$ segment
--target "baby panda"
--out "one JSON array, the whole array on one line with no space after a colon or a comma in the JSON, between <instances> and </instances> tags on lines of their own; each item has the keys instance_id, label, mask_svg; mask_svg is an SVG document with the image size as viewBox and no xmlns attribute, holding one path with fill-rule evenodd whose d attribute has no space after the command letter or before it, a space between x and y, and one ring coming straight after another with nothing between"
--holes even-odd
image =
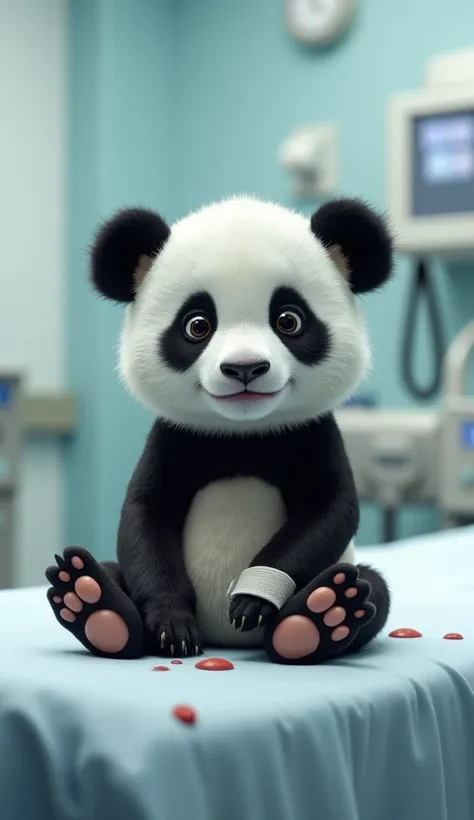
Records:
<instances>
[{"instance_id":1,"label":"baby panda","mask_svg":"<svg viewBox=\"0 0 474 820\"><path fill-rule=\"evenodd\" d=\"M374 638L387 621L390 594L383 578L371 567L356 564L353 541L360 517L353 476L333 411L356 389L370 364L370 346L356 295L382 287L392 272L392 240L382 218L358 200L342 199L324 204L309 220L283 207L246 197L235 197L203 208L169 227L159 215L144 209L122 210L99 230L91 255L91 281L101 296L126 305L120 348L120 371L129 390L157 416L128 487L118 530L118 562L99 565L86 549L70 546L45 573L51 585L47 595L58 621L96 656L133 659L147 654L178 657L201 654L204 647L263 647L269 659L276 663L314 664L358 650Z\"/></svg>"}]
</instances>

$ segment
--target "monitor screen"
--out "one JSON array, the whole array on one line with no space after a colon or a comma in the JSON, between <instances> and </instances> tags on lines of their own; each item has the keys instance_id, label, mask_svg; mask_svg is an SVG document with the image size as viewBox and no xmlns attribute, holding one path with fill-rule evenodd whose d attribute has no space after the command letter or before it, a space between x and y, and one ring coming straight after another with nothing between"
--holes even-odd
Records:
<instances>
[{"instance_id":1,"label":"monitor screen","mask_svg":"<svg viewBox=\"0 0 474 820\"><path fill-rule=\"evenodd\" d=\"M412 127L412 215L417 216L426 216L440 214L457 214L474 212L474 109L452 113L414 117Z\"/></svg>"},{"instance_id":2,"label":"monitor screen","mask_svg":"<svg viewBox=\"0 0 474 820\"><path fill-rule=\"evenodd\" d=\"M460 442L462 447L470 450L474 449L474 423L471 421L465 421L461 424L460 431Z\"/></svg>"},{"instance_id":3,"label":"monitor screen","mask_svg":"<svg viewBox=\"0 0 474 820\"><path fill-rule=\"evenodd\" d=\"M10 406L12 394L12 386L10 381L0 381L0 408L7 408Z\"/></svg>"}]
</instances>

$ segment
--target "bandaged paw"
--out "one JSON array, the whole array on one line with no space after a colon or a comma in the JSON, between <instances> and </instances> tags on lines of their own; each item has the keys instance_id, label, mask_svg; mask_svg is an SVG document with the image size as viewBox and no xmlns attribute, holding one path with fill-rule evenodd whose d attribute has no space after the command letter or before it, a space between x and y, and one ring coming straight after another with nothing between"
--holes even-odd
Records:
<instances>
[{"instance_id":1,"label":"bandaged paw","mask_svg":"<svg viewBox=\"0 0 474 820\"><path fill-rule=\"evenodd\" d=\"M236 581L232 581L227 593L231 601L238 595L250 595L268 601L280 610L284 605L295 593L296 585L292 578L284 572L274 568L262 566L263 567L251 567L244 570Z\"/></svg>"}]
</instances>

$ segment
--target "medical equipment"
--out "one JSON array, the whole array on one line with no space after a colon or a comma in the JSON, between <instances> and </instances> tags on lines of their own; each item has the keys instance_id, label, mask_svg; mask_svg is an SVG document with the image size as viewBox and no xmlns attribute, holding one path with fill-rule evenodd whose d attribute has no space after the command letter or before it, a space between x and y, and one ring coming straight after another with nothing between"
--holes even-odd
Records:
<instances>
[{"instance_id":1,"label":"medical equipment","mask_svg":"<svg viewBox=\"0 0 474 820\"><path fill-rule=\"evenodd\" d=\"M337 417L354 474L359 500L376 502L382 514L382 529L381 540L386 543L396 540L396 522L399 509L408 504L436 505L438 496L439 414L432 411L398 411L358 408L343 408Z\"/></svg>"},{"instance_id":2,"label":"medical equipment","mask_svg":"<svg viewBox=\"0 0 474 820\"><path fill-rule=\"evenodd\" d=\"M427 83L423 90L393 97L389 103L388 158L389 208L391 223L394 229L399 250L410 253L470 257L474 255L474 57L470 51L436 58L427 66Z\"/></svg>"},{"instance_id":3,"label":"medical equipment","mask_svg":"<svg viewBox=\"0 0 474 820\"><path fill-rule=\"evenodd\" d=\"M402 331L401 370L402 379L410 394L418 399L429 399L437 394L440 390L442 377L442 363L445 350L445 346L439 301L437 297L433 279L428 270L426 261L420 259L415 264L408 304L405 316L404 330ZM415 354L415 341L418 315L424 298L426 303L428 327L432 342L433 366L432 376L427 380L417 381L415 374L414 362Z\"/></svg>"},{"instance_id":4,"label":"medical equipment","mask_svg":"<svg viewBox=\"0 0 474 820\"><path fill-rule=\"evenodd\" d=\"M23 452L24 439L33 436L61 437L70 435L76 430L76 400L74 396L65 393L35 392L30 393L25 391L25 374L5 368L0 368L0 590L22 585L21 568L23 561L21 557L22 545L17 526L17 503L21 489L20 460ZM42 582L42 576L37 578L38 583Z\"/></svg>"},{"instance_id":5,"label":"medical equipment","mask_svg":"<svg viewBox=\"0 0 474 820\"><path fill-rule=\"evenodd\" d=\"M360 500L377 502L383 514L383 542L393 541L396 537L396 514L401 505L414 504L433 505L441 511L446 527L474 521L474 396L467 394L468 369L474 350L474 320L458 334L449 347L443 362L443 392L441 409L432 411L382 410L365 406L360 408L350 406L339 411L338 420L352 466Z\"/></svg>"},{"instance_id":6,"label":"medical equipment","mask_svg":"<svg viewBox=\"0 0 474 820\"><path fill-rule=\"evenodd\" d=\"M360 498L377 502L383 511L384 542L394 540L397 508L407 504L432 504L440 509L448 525L474 519L474 397L465 396L466 368L474 341L474 323L469 324L452 343L446 354L439 305L429 267L433 257L474 259L474 49L433 58L427 65L425 89L390 99L388 119L388 175L389 215L398 250L413 257L414 270L402 346L402 375L409 392L419 399L431 399L441 388L444 394L441 411L381 411L374 409L342 409L339 415L339 421L353 467ZM432 379L428 383L418 384L413 371L414 342L419 308L424 297L427 303L435 366Z\"/></svg>"},{"instance_id":7,"label":"medical equipment","mask_svg":"<svg viewBox=\"0 0 474 820\"><path fill-rule=\"evenodd\" d=\"M474 521L474 397L466 395L467 381L467 370L474 347L474 321L470 321L458 335L450 347L445 360L445 381L443 403L440 416L439 504L450 525L466 519Z\"/></svg>"},{"instance_id":8,"label":"medical equipment","mask_svg":"<svg viewBox=\"0 0 474 820\"><path fill-rule=\"evenodd\" d=\"M420 91L394 96L389 103L388 128L388 188L390 221L395 234L397 247L400 251L414 256L414 273L402 345L402 376L409 392L419 399L431 399L440 389L444 345L439 308L432 279L428 269L428 258L435 256L473 258L474 251L474 51L470 50L433 58L426 67L426 87ZM418 384L414 374L413 353L417 311L423 298L426 298L434 356L433 378L428 383Z\"/></svg>"},{"instance_id":9,"label":"medical equipment","mask_svg":"<svg viewBox=\"0 0 474 820\"><path fill-rule=\"evenodd\" d=\"M14 573L13 559L14 555L14 506L17 489L21 426L21 381L19 376L15 373L0 372L0 588L8 588L13 585Z\"/></svg>"}]
</instances>

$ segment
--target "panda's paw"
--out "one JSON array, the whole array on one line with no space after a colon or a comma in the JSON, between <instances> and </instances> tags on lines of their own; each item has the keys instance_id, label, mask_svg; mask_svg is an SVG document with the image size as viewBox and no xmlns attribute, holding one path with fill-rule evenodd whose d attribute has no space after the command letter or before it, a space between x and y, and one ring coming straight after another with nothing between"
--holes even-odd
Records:
<instances>
[{"instance_id":1,"label":"panda's paw","mask_svg":"<svg viewBox=\"0 0 474 820\"><path fill-rule=\"evenodd\" d=\"M266 633L264 643L267 654L272 662L294 664L314 664L341 656L355 639L361 629L367 626L376 614L376 607L369 599L371 587L368 581L359 577L359 568L343 562L325 570L290 600L276 618L271 630Z\"/></svg>"},{"instance_id":2,"label":"panda's paw","mask_svg":"<svg viewBox=\"0 0 474 820\"><path fill-rule=\"evenodd\" d=\"M228 614L230 622L235 629L244 632L248 632L265 625L268 621L277 611L274 605L263 599L249 595L236 595L232 600L230 605Z\"/></svg>"},{"instance_id":3,"label":"panda's paw","mask_svg":"<svg viewBox=\"0 0 474 820\"><path fill-rule=\"evenodd\" d=\"M145 625L151 638L151 650L159 656L176 657L196 656L201 654L203 649L203 639L199 631L194 615L188 611L174 610L159 610L145 615Z\"/></svg>"},{"instance_id":4,"label":"panda's paw","mask_svg":"<svg viewBox=\"0 0 474 820\"><path fill-rule=\"evenodd\" d=\"M56 555L54 564L48 567L45 574L51 585L47 593L49 603L58 622L74 636L84 647L97 656L119 659L133 659L142 657L144 652L144 633L142 620L138 610L106 568L100 565L88 551L80 547L67 547L61 555Z\"/></svg>"}]
</instances>

